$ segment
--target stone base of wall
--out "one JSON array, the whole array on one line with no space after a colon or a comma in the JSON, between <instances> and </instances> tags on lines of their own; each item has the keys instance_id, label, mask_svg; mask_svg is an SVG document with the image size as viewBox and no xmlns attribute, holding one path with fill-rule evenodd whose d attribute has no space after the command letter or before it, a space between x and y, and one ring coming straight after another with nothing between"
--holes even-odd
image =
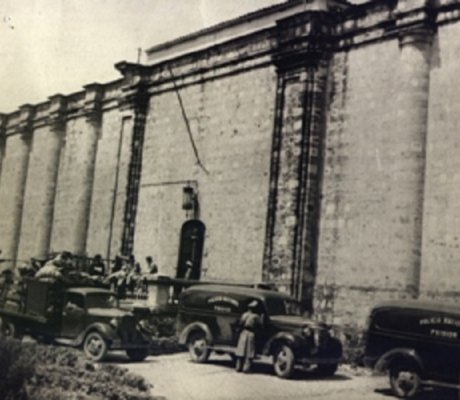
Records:
<instances>
[{"instance_id":1,"label":"stone base of wall","mask_svg":"<svg viewBox=\"0 0 460 400\"><path fill-rule=\"evenodd\" d=\"M367 319L372 308L382 302L394 300L409 299L415 298L412 293L390 288L384 289L376 287L344 286L323 284L319 284L315 287L314 294L314 314L316 318L327 323L345 327L365 328Z\"/></svg>"}]
</instances>

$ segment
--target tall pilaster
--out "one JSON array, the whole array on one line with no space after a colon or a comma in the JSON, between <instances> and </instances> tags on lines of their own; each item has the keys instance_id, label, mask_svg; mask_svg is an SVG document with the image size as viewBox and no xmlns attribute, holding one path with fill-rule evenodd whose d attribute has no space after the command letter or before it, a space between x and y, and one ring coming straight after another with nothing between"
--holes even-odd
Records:
<instances>
[{"instance_id":1,"label":"tall pilaster","mask_svg":"<svg viewBox=\"0 0 460 400\"><path fill-rule=\"evenodd\" d=\"M20 241L18 255L19 259L24 260L33 256L42 259L48 257L50 243L57 181L62 144L65 133L65 113L66 104L65 97L61 95L56 95L49 98L49 107L47 116L36 121L34 128L34 143L30 157L25 197Z\"/></svg>"},{"instance_id":2,"label":"tall pilaster","mask_svg":"<svg viewBox=\"0 0 460 400\"><path fill-rule=\"evenodd\" d=\"M2 257L7 260L6 266L14 266L16 262L21 226L24 196L32 137L32 121L35 111L33 107L29 105L25 105L20 108L17 120L11 125L7 127L6 134L6 143L7 151L2 168L2 176L0 190L0 248L3 252Z\"/></svg>"},{"instance_id":3,"label":"tall pilaster","mask_svg":"<svg viewBox=\"0 0 460 400\"><path fill-rule=\"evenodd\" d=\"M433 23L433 11L430 7L431 1L427 0L414 1L400 0L397 9L397 26L400 30L399 42L400 46L400 90L398 94L399 107L398 122L405 136L411 139L412 151L417 153L414 159L412 184L414 193L413 212L412 221L414 228L413 247L412 251L413 257L411 264L407 266L407 274L406 289L412 296L417 297L419 292L422 257L423 213L426 159L426 146L428 123L428 111L430 72L430 61L432 57L432 44L435 31Z\"/></svg>"},{"instance_id":4,"label":"tall pilaster","mask_svg":"<svg viewBox=\"0 0 460 400\"><path fill-rule=\"evenodd\" d=\"M91 84L85 86L85 98L83 114L86 120L88 138L82 172L83 176L81 192L74 210L76 214L78 222L75 227L74 234L73 251L79 254L84 254L86 250L86 241L90 215L90 210L93 187L98 140L100 136L102 118L101 103L103 92L103 86L99 84Z\"/></svg>"},{"instance_id":5,"label":"tall pilaster","mask_svg":"<svg viewBox=\"0 0 460 400\"><path fill-rule=\"evenodd\" d=\"M264 265L264 280L276 283L279 288L293 294L307 306L311 306L312 292L316 268L317 238L318 233L320 176L322 165L322 147L324 128L324 107L328 70L328 22L327 15L318 13L307 13L278 22L278 50L273 58L278 70L277 104L272 154L271 177Z\"/></svg>"},{"instance_id":6,"label":"tall pilaster","mask_svg":"<svg viewBox=\"0 0 460 400\"><path fill-rule=\"evenodd\" d=\"M149 97L147 91L148 78L150 69L145 66L123 62L116 65L116 68L124 75L123 96L120 102L120 110L125 118L132 118L131 147L131 153L128 171L128 178L126 190L126 198L121 250L122 254L128 255L133 252L136 219L142 166L143 148L146 118L149 101Z\"/></svg>"}]
</instances>

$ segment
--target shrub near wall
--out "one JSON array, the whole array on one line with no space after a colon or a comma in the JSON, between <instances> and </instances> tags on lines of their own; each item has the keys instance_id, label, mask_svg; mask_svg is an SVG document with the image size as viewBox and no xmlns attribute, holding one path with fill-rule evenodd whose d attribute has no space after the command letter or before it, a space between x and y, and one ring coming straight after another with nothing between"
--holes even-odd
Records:
<instances>
[{"instance_id":1,"label":"shrub near wall","mask_svg":"<svg viewBox=\"0 0 460 400\"><path fill-rule=\"evenodd\" d=\"M129 372L123 368L108 364L99 364L88 361L79 351L72 349L18 342L14 340L0 340L0 400L60 400L64 398L71 400L151 400L160 399L151 395L152 386L142 378Z\"/></svg>"}]
</instances>

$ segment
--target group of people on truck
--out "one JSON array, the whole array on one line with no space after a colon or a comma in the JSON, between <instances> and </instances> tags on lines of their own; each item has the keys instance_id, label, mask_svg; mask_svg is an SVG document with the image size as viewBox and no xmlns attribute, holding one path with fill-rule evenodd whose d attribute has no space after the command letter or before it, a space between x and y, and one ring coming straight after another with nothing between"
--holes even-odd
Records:
<instances>
[{"instance_id":1,"label":"group of people on truck","mask_svg":"<svg viewBox=\"0 0 460 400\"><path fill-rule=\"evenodd\" d=\"M120 298L125 297L127 293L134 295L138 295L146 292L146 274L153 275L158 274L158 267L151 256L147 256L145 260L146 264L142 270L140 263L136 261L134 254L129 256L116 255L110 274L106 275L106 280L117 293Z\"/></svg>"},{"instance_id":2,"label":"group of people on truck","mask_svg":"<svg viewBox=\"0 0 460 400\"><path fill-rule=\"evenodd\" d=\"M23 265L19 266L16 273L9 269L3 271L1 280L8 280L21 282L26 278L35 278L39 280L51 282L59 282L65 285L101 285L110 286L122 298L128 294L137 295L146 292L146 274L158 274L158 267L151 256L147 256L145 260L145 266L142 268L133 255L127 256L117 255L113 261L106 263L100 254L91 257L82 257L75 255L68 251L63 251L53 255L48 260L39 260L33 257Z\"/></svg>"}]
</instances>

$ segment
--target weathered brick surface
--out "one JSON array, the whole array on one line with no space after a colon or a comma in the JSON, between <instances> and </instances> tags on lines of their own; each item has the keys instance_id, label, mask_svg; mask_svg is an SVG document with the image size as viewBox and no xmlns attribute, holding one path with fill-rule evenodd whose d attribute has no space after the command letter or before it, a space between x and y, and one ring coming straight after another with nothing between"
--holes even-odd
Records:
<instances>
[{"instance_id":1,"label":"weathered brick surface","mask_svg":"<svg viewBox=\"0 0 460 400\"><path fill-rule=\"evenodd\" d=\"M20 241L19 243L18 258L21 262L27 260L32 256L41 258L47 256L51 234L53 209L58 168L61 145L61 138L62 134L52 130L47 126L34 130L32 148L30 155L26 187L25 193Z\"/></svg>"},{"instance_id":2,"label":"weathered brick surface","mask_svg":"<svg viewBox=\"0 0 460 400\"><path fill-rule=\"evenodd\" d=\"M150 254L156 258L163 273L175 274L180 228L185 219L185 212L181 208L183 183L174 184L178 181L196 180L198 184L201 218L207 227L203 262L204 278L240 281L261 280L261 274L268 188L271 141L275 100L276 76L273 67L250 71L181 89L181 93L199 153L209 175L198 167L195 159L175 93L169 92L151 98L145 137L140 196L136 227L134 252L141 259Z\"/></svg>"},{"instance_id":3,"label":"weathered brick surface","mask_svg":"<svg viewBox=\"0 0 460 400\"><path fill-rule=\"evenodd\" d=\"M459 287L458 283L460 260L460 211L459 207L460 183L460 139L458 135L460 128L460 115L458 111L460 106L460 94L455 85L456 78L460 72L459 56L460 52L460 44L457 39L460 32L460 24L456 23L443 26L439 28L432 60L429 111L429 119L427 145L426 185L424 210L423 265L421 277L422 293L429 295L433 294L436 298L441 299L440 293L455 291L459 294Z\"/></svg>"}]
</instances>

